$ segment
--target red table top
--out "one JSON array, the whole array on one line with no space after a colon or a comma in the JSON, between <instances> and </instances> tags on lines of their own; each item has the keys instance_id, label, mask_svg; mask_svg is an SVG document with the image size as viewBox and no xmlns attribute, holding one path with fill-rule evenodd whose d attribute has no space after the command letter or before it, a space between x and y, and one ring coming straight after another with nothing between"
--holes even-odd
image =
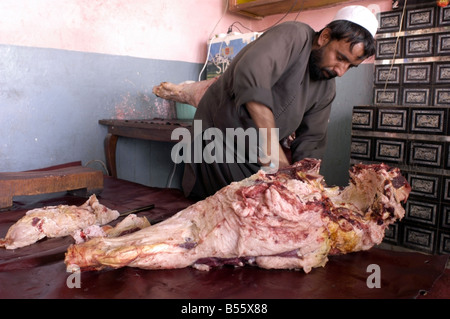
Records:
<instances>
[{"instance_id":1,"label":"red table top","mask_svg":"<svg viewBox=\"0 0 450 319\"><path fill-rule=\"evenodd\" d=\"M169 270L146 270L127 267L114 270L107 270L80 273L80 287L69 288L68 283L70 274L65 271L64 255L67 248L72 242L71 236L62 238L45 239L33 245L14 250L0 249L0 298L56 298L60 299L79 298L87 299L104 298L199 299L303 299L308 298L321 299L362 298L366 299L415 298L427 291L432 295L433 283L443 274L448 256L430 255L411 252L397 252L375 248L368 251L339 256L332 256L325 267L313 269L308 275L302 271L280 270L266 270L248 266L240 268L228 267L213 269L207 272L189 268ZM167 218L194 202L184 197L181 191L174 189L153 188L105 176L104 189L98 197L100 202L108 207L122 212L155 203L155 209L142 213L138 216L148 216L149 220ZM4 237L9 227L31 208L61 204L71 204L80 205L87 199L67 194L53 196L21 198L15 202L11 210L0 212L0 237ZM381 288L370 288L367 283L372 272L367 269L370 264L378 265L381 272Z\"/></svg>"}]
</instances>

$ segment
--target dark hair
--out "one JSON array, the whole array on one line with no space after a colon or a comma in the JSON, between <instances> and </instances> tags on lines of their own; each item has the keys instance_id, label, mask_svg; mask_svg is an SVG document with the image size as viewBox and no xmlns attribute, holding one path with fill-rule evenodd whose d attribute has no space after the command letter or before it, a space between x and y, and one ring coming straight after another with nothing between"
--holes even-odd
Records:
<instances>
[{"instance_id":1,"label":"dark hair","mask_svg":"<svg viewBox=\"0 0 450 319\"><path fill-rule=\"evenodd\" d=\"M329 28L331 31L331 39L341 40L346 39L350 44L350 48L359 43L363 43L364 47L364 54L361 58L365 59L375 54L376 50L376 46L374 37L372 35L368 30L357 24L349 21L343 20L336 20L328 24L325 28ZM321 33L323 29L319 33Z\"/></svg>"}]
</instances>

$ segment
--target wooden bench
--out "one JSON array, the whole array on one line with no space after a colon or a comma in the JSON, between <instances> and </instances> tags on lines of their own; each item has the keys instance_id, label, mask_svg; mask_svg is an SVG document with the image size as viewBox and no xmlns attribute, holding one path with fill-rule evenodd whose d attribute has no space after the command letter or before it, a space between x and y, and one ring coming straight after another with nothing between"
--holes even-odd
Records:
<instances>
[{"instance_id":1,"label":"wooden bench","mask_svg":"<svg viewBox=\"0 0 450 319\"><path fill-rule=\"evenodd\" d=\"M4 172L0 173L0 209L11 207L13 203L13 196L31 195L35 195L59 192L64 191L71 191L80 190L87 195L101 192L103 188L103 175L102 171L97 170L87 167L81 166L81 162L75 162L71 163L37 170L18 172Z\"/></svg>"}]
</instances>

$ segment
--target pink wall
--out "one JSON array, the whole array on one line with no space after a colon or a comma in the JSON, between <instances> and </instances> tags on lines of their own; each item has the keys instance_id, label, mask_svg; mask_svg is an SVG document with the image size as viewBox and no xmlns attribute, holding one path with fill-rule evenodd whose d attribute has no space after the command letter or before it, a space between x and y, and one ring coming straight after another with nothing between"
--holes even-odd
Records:
<instances>
[{"instance_id":1,"label":"pink wall","mask_svg":"<svg viewBox=\"0 0 450 319\"><path fill-rule=\"evenodd\" d=\"M379 1L371 0L364 1L346 1L344 4L327 7L323 9L311 10L307 10L300 13L296 19L298 13L292 13L287 16L286 20L296 20L304 22L308 24L316 30L319 30L325 26L334 16L337 11L341 8L348 5L360 5L370 8L373 12L380 11L386 11L391 10L392 1L388 0L377 0ZM278 15L273 17L267 17L261 22L269 25L279 20L283 15Z\"/></svg>"},{"instance_id":2,"label":"pink wall","mask_svg":"<svg viewBox=\"0 0 450 319\"><path fill-rule=\"evenodd\" d=\"M278 21L284 15L278 15L256 20L227 12L220 21L226 5L226 0L130 0L1 0L0 5L2 16L0 23L0 44L49 48L157 59L202 63L206 57L206 42L214 28L214 34L226 33L232 23L238 21L248 28L257 31L265 29ZM299 14L297 20L306 22L316 29L322 28L342 5L324 9L305 11ZM382 11L390 10L391 0L369 0L367 1L349 1L345 4L378 5ZM297 12L289 15L283 20L294 20L297 16ZM243 33L248 32L245 28L239 27Z\"/></svg>"}]
</instances>

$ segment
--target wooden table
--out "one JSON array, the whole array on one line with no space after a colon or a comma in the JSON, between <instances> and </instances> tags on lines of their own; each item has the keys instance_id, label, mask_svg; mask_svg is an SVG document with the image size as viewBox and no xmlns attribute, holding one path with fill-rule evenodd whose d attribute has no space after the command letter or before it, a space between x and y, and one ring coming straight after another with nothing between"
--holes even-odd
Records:
<instances>
[{"instance_id":1,"label":"wooden table","mask_svg":"<svg viewBox=\"0 0 450 319\"><path fill-rule=\"evenodd\" d=\"M0 300L13 299L29 300L42 299L101 299L105 300L128 299L144 299L145 304L164 311L168 317L181 317L181 306L190 304L195 306L216 305L225 314L225 303L252 302L268 303L276 299L281 301L280 308L275 304L270 304L268 313L247 317L288 318L289 314L281 310L298 311L299 306L319 309L327 299L377 299L377 310L393 312L384 306L383 300L423 297L450 299L446 286L449 276L445 271L445 265L448 259L448 255L429 255L417 252L398 252L376 248L370 250L329 257L328 263L323 267L316 268L306 275L303 271L267 269L250 266L239 267L225 266L204 271L189 267L180 269L148 270L131 267L80 272L80 288L70 286L71 274L66 272L64 260L68 246L74 242L71 236L55 238L45 238L32 245L14 250L0 248ZM140 217L147 217L149 221L166 219L194 203L178 189L150 187L127 181L105 176L103 190L98 199L104 206L123 212L154 203L154 209L139 213ZM37 200L31 197L26 197L14 202L12 208L0 213L0 238L4 237L10 227L30 209L55 205L82 205L87 198L65 193L57 196L52 195ZM370 264L377 264L381 270L381 288L368 288L367 281L372 274L366 270ZM330 312L319 312L332 316L336 314L336 306L346 302L340 300L331 304ZM413 305L423 305L423 303L408 303L407 307L397 307L402 314ZM102 314L106 308L117 312L117 307L103 307ZM218 318L223 317L218 310ZM120 221L116 220L111 225Z\"/></svg>"},{"instance_id":2,"label":"wooden table","mask_svg":"<svg viewBox=\"0 0 450 319\"><path fill-rule=\"evenodd\" d=\"M192 124L192 120L155 119L138 119L132 120L108 119L104 119L99 121L99 124L106 125L108 128L108 133L105 139L104 146L105 150L106 164L111 176L117 178L116 161L116 147L119 136L155 141L172 142L178 142L170 138L173 130L179 127L183 127L190 128Z\"/></svg>"}]
</instances>

